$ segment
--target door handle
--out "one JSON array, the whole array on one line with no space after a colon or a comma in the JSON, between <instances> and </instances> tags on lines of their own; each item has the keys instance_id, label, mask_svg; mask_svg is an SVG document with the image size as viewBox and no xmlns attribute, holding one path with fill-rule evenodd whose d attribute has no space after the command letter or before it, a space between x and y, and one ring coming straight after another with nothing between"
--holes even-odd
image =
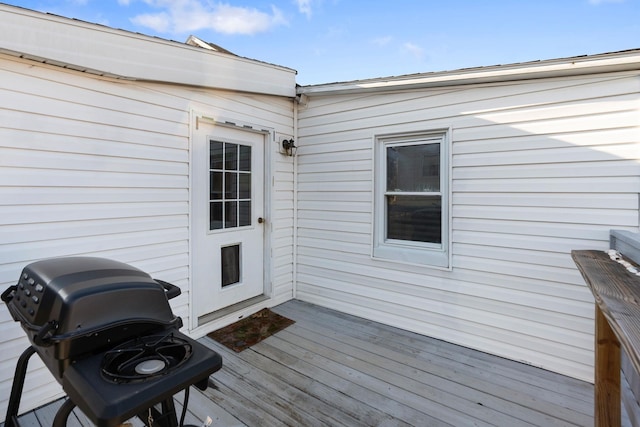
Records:
<instances>
[{"instance_id":1,"label":"door handle","mask_svg":"<svg viewBox=\"0 0 640 427\"><path fill-rule=\"evenodd\" d=\"M259 217L257 220L258 223L261 224L265 221L264 220L262 217Z\"/></svg>"}]
</instances>

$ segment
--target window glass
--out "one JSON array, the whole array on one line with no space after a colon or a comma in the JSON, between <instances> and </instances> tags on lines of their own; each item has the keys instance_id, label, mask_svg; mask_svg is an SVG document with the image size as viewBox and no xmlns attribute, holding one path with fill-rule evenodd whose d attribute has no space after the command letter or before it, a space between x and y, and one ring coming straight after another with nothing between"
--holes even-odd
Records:
<instances>
[{"instance_id":1,"label":"window glass","mask_svg":"<svg viewBox=\"0 0 640 427\"><path fill-rule=\"evenodd\" d=\"M239 175L238 197L241 199L251 199L251 175L249 174L243 173Z\"/></svg>"},{"instance_id":2,"label":"window glass","mask_svg":"<svg viewBox=\"0 0 640 427\"><path fill-rule=\"evenodd\" d=\"M244 171L251 171L251 147L247 146L239 145L239 170Z\"/></svg>"},{"instance_id":3,"label":"window glass","mask_svg":"<svg viewBox=\"0 0 640 427\"><path fill-rule=\"evenodd\" d=\"M398 146L392 146L387 148L387 191L420 192L436 192L440 190L439 169L440 171L440 144L433 144L429 144Z\"/></svg>"},{"instance_id":4,"label":"window glass","mask_svg":"<svg viewBox=\"0 0 640 427\"><path fill-rule=\"evenodd\" d=\"M246 226L251 225L251 201L240 201L238 207L238 216L239 226Z\"/></svg>"},{"instance_id":5,"label":"window glass","mask_svg":"<svg viewBox=\"0 0 640 427\"><path fill-rule=\"evenodd\" d=\"M237 209L238 201L225 201L224 204L224 228L232 228L238 226L237 215Z\"/></svg>"},{"instance_id":6,"label":"window glass","mask_svg":"<svg viewBox=\"0 0 640 427\"><path fill-rule=\"evenodd\" d=\"M223 175L225 175L225 200L238 199L237 184L238 174L234 172L227 172Z\"/></svg>"},{"instance_id":7,"label":"window glass","mask_svg":"<svg viewBox=\"0 0 640 427\"><path fill-rule=\"evenodd\" d=\"M442 267L449 267L449 203L448 150L446 132L429 132L422 134L395 135L376 138L375 163L377 169L374 174L375 193L374 214L374 235L372 253L374 257Z\"/></svg>"},{"instance_id":8,"label":"window glass","mask_svg":"<svg viewBox=\"0 0 640 427\"><path fill-rule=\"evenodd\" d=\"M210 200L221 200L223 196L222 190L223 184L223 172L210 171Z\"/></svg>"},{"instance_id":9,"label":"window glass","mask_svg":"<svg viewBox=\"0 0 640 427\"><path fill-rule=\"evenodd\" d=\"M441 198L437 196L423 197L392 195L394 196L387 196L387 239L391 239L421 242L441 243L441 219L442 215Z\"/></svg>"},{"instance_id":10,"label":"window glass","mask_svg":"<svg viewBox=\"0 0 640 427\"><path fill-rule=\"evenodd\" d=\"M433 243L438 244L442 242L441 232L442 216L440 188L440 143L414 142L390 145L386 146L386 189L385 193L386 207L386 239Z\"/></svg>"},{"instance_id":11,"label":"window glass","mask_svg":"<svg viewBox=\"0 0 640 427\"><path fill-rule=\"evenodd\" d=\"M215 169L219 170L223 168L223 151L224 143L219 141L210 141L210 169Z\"/></svg>"},{"instance_id":12,"label":"window glass","mask_svg":"<svg viewBox=\"0 0 640 427\"><path fill-rule=\"evenodd\" d=\"M224 159L225 170L238 170L238 144L225 143L224 154L225 158Z\"/></svg>"},{"instance_id":13,"label":"window glass","mask_svg":"<svg viewBox=\"0 0 640 427\"><path fill-rule=\"evenodd\" d=\"M209 161L210 169L209 204L210 230L216 230L247 226L251 226L251 146L212 140L210 144L210 157Z\"/></svg>"},{"instance_id":14,"label":"window glass","mask_svg":"<svg viewBox=\"0 0 640 427\"><path fill-rule=\"evenodd\" d=\"M223 215L222 202L210 202L210 230L215 230L223 228Z\"/></svg>"}]
</instances>

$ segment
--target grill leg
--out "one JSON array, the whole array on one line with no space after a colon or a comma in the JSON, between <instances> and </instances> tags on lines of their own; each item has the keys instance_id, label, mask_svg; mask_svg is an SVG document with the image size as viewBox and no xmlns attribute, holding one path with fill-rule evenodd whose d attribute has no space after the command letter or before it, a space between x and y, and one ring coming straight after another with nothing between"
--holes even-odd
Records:
<instances>
[{"instance_id":1,"label":"grill leg","mask_svg":"<svg viewBox=\"0 0 640 427\"><path fill-rule=\"evenodd\" d=\"M18 427L19 425L17 418L22 393L28 364L30 358L35 352L34 346L30 346L20 356L17 363L15 373L8 405L6 417L5 416L6 427Z\"/></svg>"},{"instance_id":2,"label":"grill leg","mask_svg":"<svg viewBox=\"0 0 640 427\"><path fill-rule=\"evenodd\" d=\"M178 422L173 397L171 397L166 399L166 400L162 402L162 409L164 417L165 417L163 421L165 426L169 427L178 426Z\"/></svg>"},{"instance_id":3,"label":"grill leg","mask_svg":"<svg viewBox=\"0 0 640 427\"><path fill-rule=\"evenodd\" d=\"M63 404L58 410L56 414L53 422L52 427L63 427L67 426L68 417L72 411L76 406L69 398Z\"/></svg>"}]
</instances>

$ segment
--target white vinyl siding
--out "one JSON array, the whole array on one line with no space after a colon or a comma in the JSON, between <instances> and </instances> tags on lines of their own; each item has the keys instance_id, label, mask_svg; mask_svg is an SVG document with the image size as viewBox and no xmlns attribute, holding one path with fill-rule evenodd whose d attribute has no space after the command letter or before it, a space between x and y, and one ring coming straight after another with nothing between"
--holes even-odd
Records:
<instances>
[{"instance_id":1,"label":"white vinyl siding","mask_svg":"<svg viewBox=\"0 0 640 427\"><path fill-rule=\"evenodd\" d=\"M189 294L189 211L189 122L191 108L266 126L279 132L293 134L292 100L275 96L244 94L155 83L134 82L104 78L0 54L0 286L2 290L14 284L25 264L42 258L79 255L102 256L132 264L158 278L180 286L183 294L170 302L175 313L183 318L185 326L190 325ZM272 262L272 296L275 303L290 300L292 293L292 229L290 220L293 196L292 187L272 188L272 208L276 218L272 222L273 249L279 254ZM0 304L0 413L4 416L17 358L28 345L26 335ZM60 393L59 386L35 356L27 378L21 411L43 405ZM277 157L277 143L270 142L274 160L273 170L277 180L291 179L292 160Z\"/></svg>"},{"instance_id":2,"label":"white vinyl siding","mask_svg":"<svg viewBox=\"0 0 640 427\"><path fill-rule=\"evenodd\" d=\"M640 191L640 79L637 72L388 92L317 94L309 90L306 107L299 113L298 164L297 298L590 381L593 374L593 299L570 257L571 249L607 249L610 228L638 231L638 195ZM371 258L374 156L371 140L377 135L451 128L452 220L452 271L395 263Z\"/></svg>"}]
</instances>

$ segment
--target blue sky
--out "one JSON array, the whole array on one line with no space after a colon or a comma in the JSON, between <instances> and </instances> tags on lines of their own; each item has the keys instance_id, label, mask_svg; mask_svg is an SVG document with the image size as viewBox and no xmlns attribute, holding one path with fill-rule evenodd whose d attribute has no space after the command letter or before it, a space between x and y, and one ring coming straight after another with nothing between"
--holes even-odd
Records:
<instances>
[{"instance_id":1,"label":"blue sky","mask_svg":"<svg viewBox=\"0 0 640 427\"><path fill-rule=\"evenodd\" d=\"M298 83L304 85L530 61L640 48L640 0L326 0L86 0L0 0L6 3L150 35L184 42L190 34L219 45L239 55L292 68L298 71Z\"/></svg>"}]
</instances>

